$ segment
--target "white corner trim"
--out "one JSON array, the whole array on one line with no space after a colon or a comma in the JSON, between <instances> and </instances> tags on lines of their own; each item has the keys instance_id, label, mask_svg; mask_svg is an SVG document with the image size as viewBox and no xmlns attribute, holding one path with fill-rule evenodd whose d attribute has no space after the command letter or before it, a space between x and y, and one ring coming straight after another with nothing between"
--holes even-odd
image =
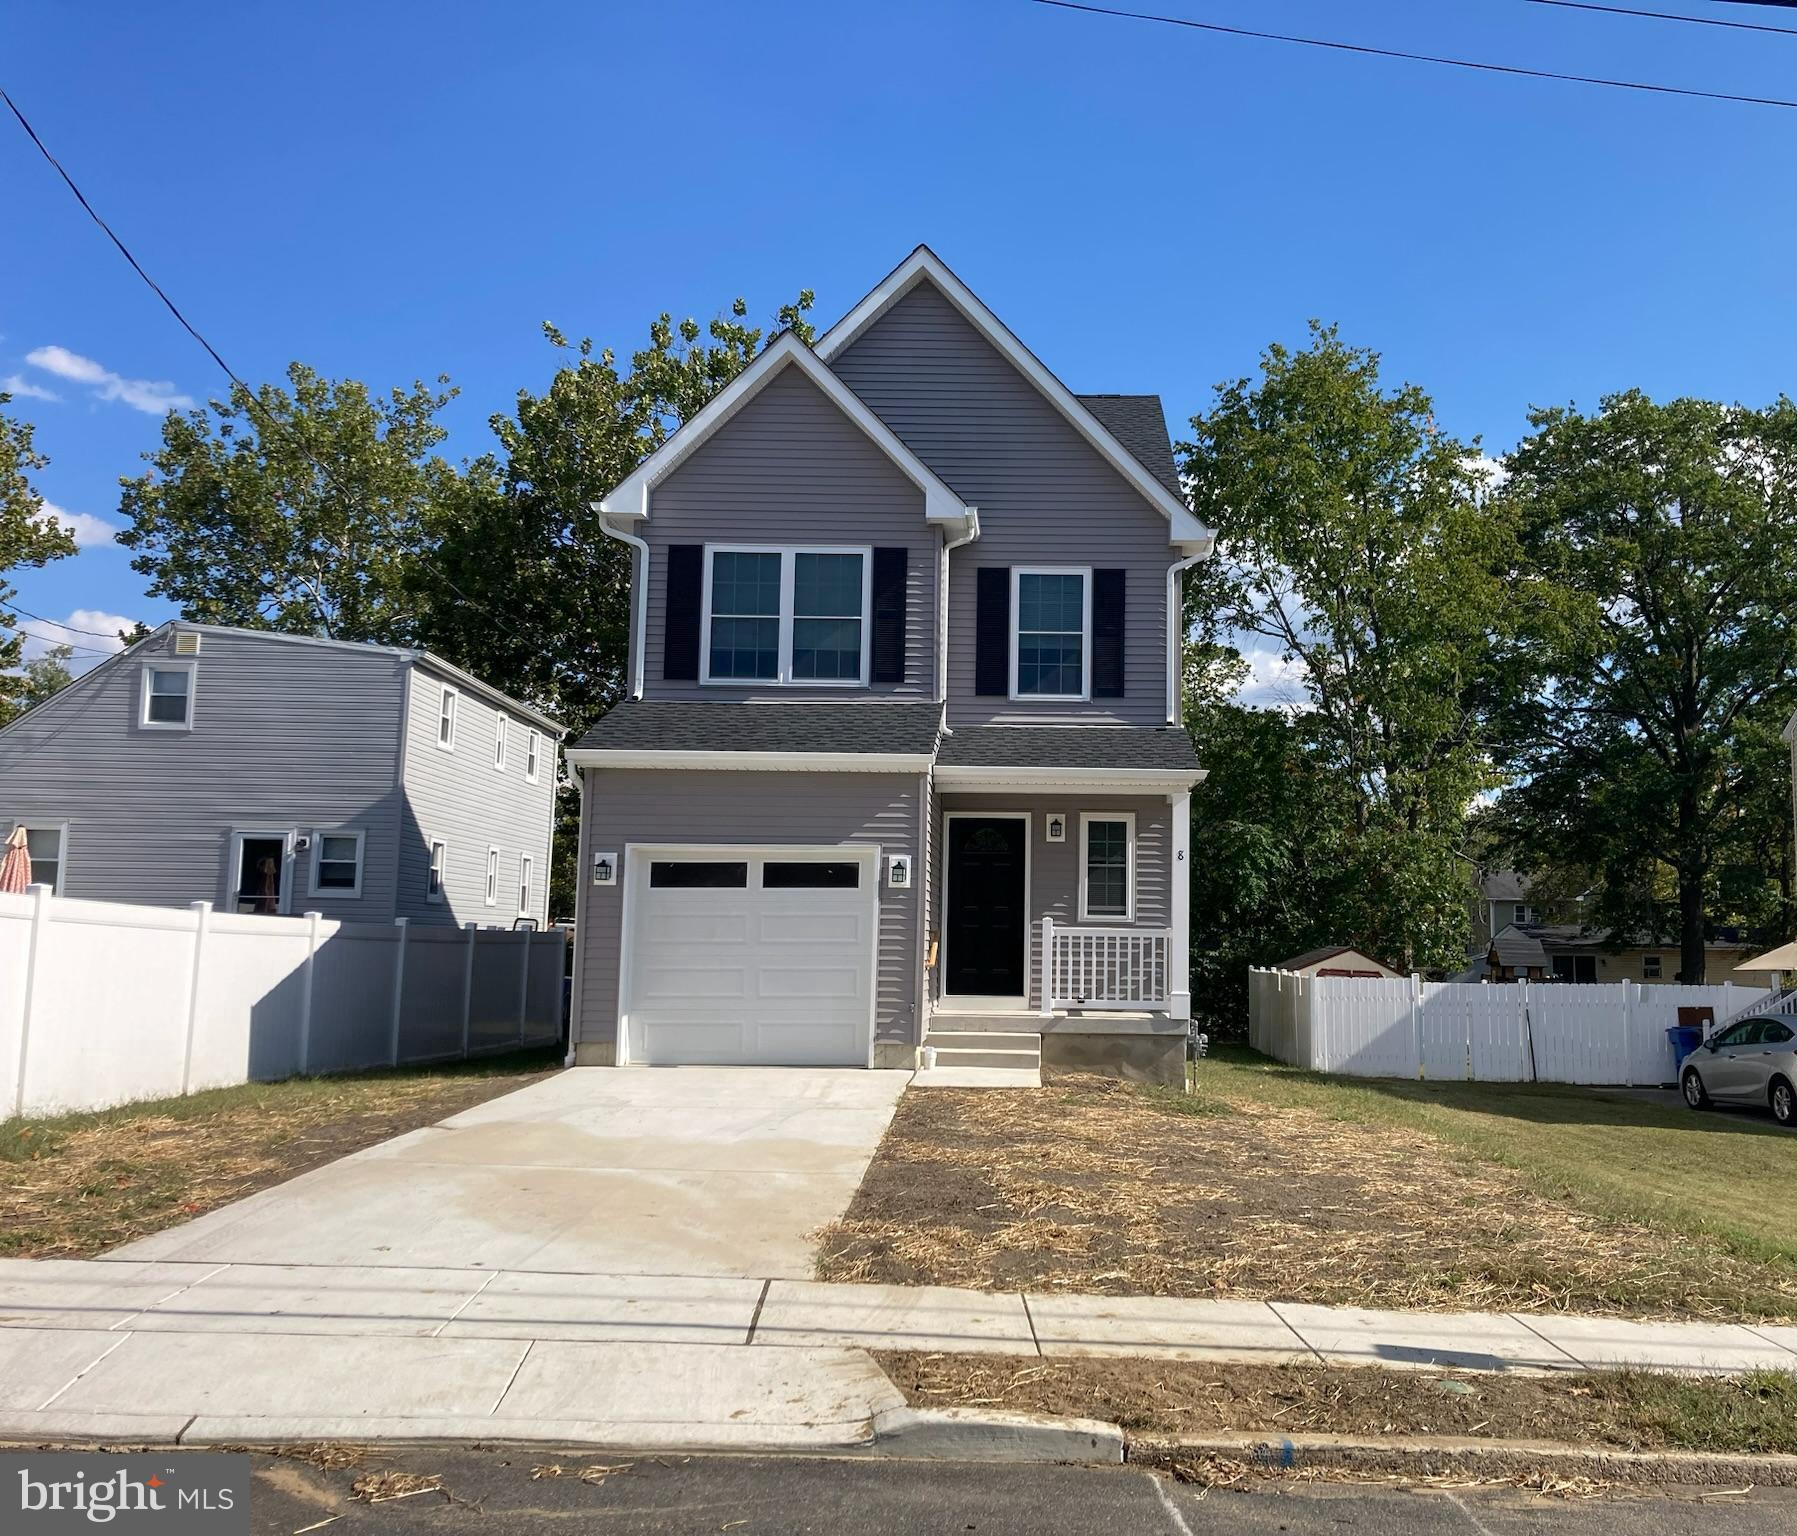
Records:
<instances>
[{"instance_id":1,"label":"white corner trim","mask_svg":"<svg viewBox=\"0 0 1797 1536\"><path fill-rule=\"evenodd\" d=\"M632 563L631 596L631 615L630 696L640 700L644 694L647 591L651 551L645 539L629 532L603 511L603 503L591 503L591 509L599 513L599 526L603 534L617 540L636 552L638 558Z\"/></svg>"},{"instance_id":2,"label":"white corner trim","mask_svg":"<svg viewBox=\"0 0 1797 1536\"><path fill-rule=\"evenodd\" d=\"M1012 790L1029 787L1076 792L1083 790L1102 790L1108 792L1137 792L1159 796L1186 791L1205 777L1204 770L1119 768L1076 768L1064 767L948 765L938 764L933 773L938 784L944 788Z\"/></svg>"},{"instance_id":3,"label":"white corner trim","mask_svg":"<svg viewBox=\"0 0 1797 1536\"><path fill-rule=\"evenodd\" d=\"M926 465L808 347L789 332L779 337L597 505L604 517L648 519L652 488L690 455L787 366L797 367L924 492L926 521L965 524L975 511Z\"/></svg>"},{"instance_id":4,"label":"white corner trim","mask_svg":"<svg viewBox=\"0 0 1797 1536\"><path fill-rule=\"evenodd\" d=\"M1198 520L1184 502L1153 477L1039 359L990 310L929 248L921 245L816 343L816 354L827 362L850 344L917 283L927 278L1061 413L1113 467L1170 520L1172 541L1206 545L1215 535Z\"/></svg>"},{"instance_id":5,"label":"white corner trim","mask_svg":"<svg viewBox=\"0 0 1797 1536\"><path fill-rule=\"evenodd\" d=\"M1206 554L1189 554L1168 567L1166 599L1167 607L1167 645L1166 668L1167 690L1167 724L1178 726L1183 720L1183 632L1182 576L1185 571L1206 557Z\"/></svg>"},{"instance_id":6,"label":"white corner trim","mask_svg":"<svg viewBox=\"0 0 1797 1536\"><path fill-rule=\"evenodd\" d=\"M934 758L929 754L805 753L743 751L683 751L571 749L564 754L569 765L577 769L593 768L782 771L857 772L923 772L929 769Z\"/></svg>"}]
</instances>

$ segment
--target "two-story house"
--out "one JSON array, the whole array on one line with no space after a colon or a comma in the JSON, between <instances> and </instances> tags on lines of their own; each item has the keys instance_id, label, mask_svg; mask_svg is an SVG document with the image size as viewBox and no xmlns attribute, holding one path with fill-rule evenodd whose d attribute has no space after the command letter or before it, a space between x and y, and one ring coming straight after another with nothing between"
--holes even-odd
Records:
<instances>
[{"instance_id":1,"label":"two-story house","mask_svg":"<svg viewBox=\"0 0 1797 1536\"><path fill-rule=\"evenodd\" d=\"M0 839L24 826L35 879L61 896L167 906L206 901L227 912L279 914L313 911L341 921L514 927L522 916L545 926L560 726L541 714L427 652L172 621L103 663L0 731Z\"/></svg>"},{"instance_id":2,"label":"two-story house","mask_svg":"<svg viewBox=\"0 0 1797 1536\"><path fill-rule=\"evenodd\" d=\"M580 1063L827 1063L909 1068L926 1042L942 1065L1083 1066L1169 1081L1182 1077L1188 1015L1189 792L1202 775L1180 716L1180 576L1214 541L1182 499L1158 397L1072 394L931 251L920 247L811 348L784 334L598 505L603 527L633 553L630 695L567 753L583 793L573 1041Z\"/></svg>"}]
</instances>

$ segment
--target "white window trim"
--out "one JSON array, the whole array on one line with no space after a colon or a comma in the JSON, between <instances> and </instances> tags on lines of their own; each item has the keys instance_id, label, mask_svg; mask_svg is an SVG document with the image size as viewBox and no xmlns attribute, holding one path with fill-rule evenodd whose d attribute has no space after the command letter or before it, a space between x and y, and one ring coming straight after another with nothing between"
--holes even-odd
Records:
<instances>
[{"instance_id":1,"label":"white window trim","mask_svg":"<svg viewBox=\"0 0 1797 1536\"><path fill-rule=\"evenodd\" d=\"M365 865L366 833L360 828L313 829L312 838L313 844L310 874L311 890L314 897L333 899L359 899L363 893ZM355 868L355 881L352 888L324 888L319 885L323 843L326 836L334 838L354 838L356 845Z\"/></svg>"},{"instance_id":2,"label":"white window trim","mask_svg":"<svg viewBox=\"0 0 1797 1536\"><path fill-rule=\"evenodd\" d=\"M484 893L484 906L497 907L500 878L501 848L496 845L488 845Z\"/></svg>"},{"instance_id":3,"label":"white window trim","mask_svg":"<svg viewBox=\"0 0 1797 1536\"><path fill-rule=\"evenodd\" d=\"M1129 924L1135 922L1136 908L1137 835L1135 813L1130 811L1081 811L1080 816L1078 907L1081 922ZM1096 822L1123 822L1126 826L1126 908L1123 914L1108 913L1098 914L1089 911L1088 887L1089 879L1089 834L1091 825Z\"/></svg>"},{"instance_id":4,"label":"white window trim","mask_svg":"<svg viewBox=\"0 0 1797 1536\"><path fill-rule=\"evenodd\" d=\"M804 545L761 545L721 543L704 545L702 619L700 643L700 681L703 686L745 688L767 687L843 689L868 688L870 679L872 546ZM803 679L792 677L795 569L798 554L858 555L862 561L860 674L854 679ZM713 677L710 670L713 559L716 553L771 554L781 557L776 676L762 679Z\"/></svg>"},{"instance_id":5,"label":"white window trim","mask_svg":"<svg viewBox=\"0 0 1797 1536\"><path fill-rule=\"evenodd\" d=\"M1091 697L1092 605L1093 568L1089 566L1030 566L1011 568L1009 660L1009 697L1013 702L1088 702ZM1020 693L1018 686L1021 581L1024 576L1062 576L1075 575L1082 577L1081 691L1073 694Z\"/></svg>"},{"instance_id":6,"label":"white window trim","mask_svg":"<svg viewBox=\"0 0 1797 1536\"><path fill-rule=\"evenodd\" d=\"M503 773L507 767L508 739L508 719L503 712L495 711L495 745L493 767L495 772Z\"/></svg>"},{"instance_id":7,"label":"white window trim","mask_svg":"<svg viewBox=\"0 0 1797 1536\"><path fill-rule=\"evenodd\" d=\"M27 832L54 832L58 834L59 852L57 861L58 876L51 886L52 895L62 896L67 874L70 823L20 819L12 824L7 833L10 837L12 831L22 828ZM33 883L44 883L34 879Z\"/></svg>"},{"instance_id":8,"label":"white window trim","mask_svg":"<svg viewBox=\"0 0 1797 1536\"><path fill-rule=\"evenodd\" d=\"M141 668L139 723L141 730L183 732L192 730L197 706L197 660L148 658ZM188 678L186 720L181 723L152 721L149 717L152 675L154 671L185 672Z\"/></svg>"},{"instance_id":9,"label":"white window trim","mask_svg":"<svg viewBox=\"0 0 1797 1536\"><path fill-rule=\"evenodd\" d=\"M519 867L519 903L517 915L521 917L531 916L534 899L534 859L528 855L521 855Z\"/></svg>"},{"instance_id":10,"label":"white window trim","mask_svg":"<svg viewBox=\"0 0 1797 1536\"><path fill-rule=\"evenodd\" d=\"M460 691L451 685L443 683L440 687L439 706L435 730L435 737L438 750L454 753L459 720L459 705ZM443 721L447 713L449 730L447 742L443 736Z\"/></svg>"},{"instance_id":11,"label":"white window trim","mask_svg":"<svg viewBox=\"0 0 1797 1536\"><path fill-rule=\"evenodd\" d=\"M536 784L540 779L541 733L532 727L527 735L525 766L525 778L527 783Z\"/></svg>"},{"instance_id":12,"label":"white window trim","mask_svg":"<svg viewBox=\"0 0 1797 1536\"><path fill-rule=\"evenodd\" d=\"M427 841L427 874L425 900L432 904L443 904L447 898L448 858L449 846L446 840L429 837ZM432 892L430 874L436 866L434 854L438 846L443 849L443 857L437 891Z\"/></svg>"}]
</instances>

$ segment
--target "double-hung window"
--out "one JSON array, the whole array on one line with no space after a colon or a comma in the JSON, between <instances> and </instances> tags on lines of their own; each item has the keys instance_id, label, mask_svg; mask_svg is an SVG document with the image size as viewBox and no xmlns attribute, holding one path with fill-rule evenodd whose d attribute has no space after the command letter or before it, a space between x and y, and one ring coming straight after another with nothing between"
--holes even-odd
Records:
<instances>
[{"instance_id":1,"label":"double-hung window","mask_svg":"<svg viewBox=\"0 0 1797 1536\"><path fill-rule=\"evenodd\" d=\"M1091 572L1086 568L1016 568L1013 572L1012 610L1015 616L1011 658L1011 695L1016 698L1083 700L1090 696Z\"/></svg>"},{"instance_id":2,"label":"double-hung window","mask_svg":"<svg viewBox=\"0 0 1797 1536\"><path fill-rule=\"evenodd\" d=\"M49 886L54 895L61 895L67 851L67 827L63 824L42 824L20 823L26 832L26 847L31 866L31 883ZM0 839L0 857L4 857L4 839Z\"/></svg>"},{"instance_id":3,"label":"double-hung window","mask_svg":"<svg viewBox=\"0 0 1797 1536\"><path fill-rule=\"evenodd\" d=\"M540 733L533 729L528 732L525 771L526 781L533 784L538 781L539 771Z\"/></svg>"},{"instance_id":4,"label":"double-hung window","mask_svg":"<svg viewBox=\"0 0 1797 1536\"><path fill-rule=\"evenodd\" d=\"M363 864L364 833L358 831L319 833L314 843L313 888L315 894L351 898L360 896Z\"/></svg>"},{"instance_id":5,"label":"double-hung window","mask_svg":"<svg viewBox=\"0 0 1797 1536\"><path fill-rule=\"evenodd\" d=\"M1135 818L1133 813L1111 812L1085 813L1081 817L1080 919L1131 921L1134 916L1134 864Z\"/></svg>"},{"instance_id":6,"label":"double-hung window","mask_svg":"<svg viewBox=\"0 0 1797 1536\"><path fill-rule=\"evenodd\" d=\"M149 662L143 668L140 724L147 730L191 730L196 663L190 662Z\"/></svg>"},{"instance_id":7,"label":"double-hung window","mask_svg":"<svg viewBox=\"0 0 1797 1536\"><path fill-rule=\"evenodd\" d=\"M500 862L501 850L496 846L488 846L484 894L484 904L491 907L497 905L500 879Z\"/></svg>"},{"instance_id":8,"label":"double-hung window","mask_svg":"<svg viewBox=\"0 0 1797 1536\"><path fill-rule=\"evenodd\" d=\"M528 856L522 856L520 862L518 912L520 916L531 916L532 910L533 860Z\"/></svg>"},{"instance_id":9,"label":"double-hung window","mask_svg":"<svg viewBox=\"0 0 1797 1536\"><path fill-rule=\"evenodd\" d=\"M454 751L459 697L457 689L444 685L441 690L437 738L437 746L444 751Z\"/></svg>"},{"instance_id":10,"label":"double-hung window","mask_svg":"<svg viewBox=\"0 0 1797 1536\"><path fill-rule=\"evenodd\" d=\"M507 720L505 714L495 711L495 727L494 770L503 772L506 766L507 744Z\"/></svg>"},{"instance_id":11,"label":"double-hung window","mask_svg":"<svg viewBox=\"0 0 1797 1536\"><path fill-rule=\"evenodd\" d=\"M429 861L427 870L426 899L434 904L445 901L445 889L447 854L446 842L434 839L429 846Z\"/></svg>"},{"instance_id":12,"label":"double-hung window","mask_svg":"<svg viewBox=\"0 0 1797 1536\"><path fill-rule=\"evenodd\" d=\"M864 686L868 679L871 550L850 548L709 547L706 553L704 683L763 683L800 686Z\"/></svg>"}]
</instances>

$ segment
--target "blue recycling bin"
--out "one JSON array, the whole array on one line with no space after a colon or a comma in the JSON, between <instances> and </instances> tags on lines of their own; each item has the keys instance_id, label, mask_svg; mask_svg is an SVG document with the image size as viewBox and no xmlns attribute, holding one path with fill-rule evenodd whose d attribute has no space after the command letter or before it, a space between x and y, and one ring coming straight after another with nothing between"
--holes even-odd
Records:
<instances>
[{"instance_id":1,"label":"blue recycling bin","mask_svg":"<svg viewBox=\"0 0 1797 1536\"><path fill-rule=\"evenodd\" d=\"M1684 1059L1697 1049L1702 1042L1702 1030L1699 1026L1677 1025L1667 1028L1665 1032L1674 1052L1675 1060L1675 1072L1681 1067Z\"/></svg>"}]
</instances>

